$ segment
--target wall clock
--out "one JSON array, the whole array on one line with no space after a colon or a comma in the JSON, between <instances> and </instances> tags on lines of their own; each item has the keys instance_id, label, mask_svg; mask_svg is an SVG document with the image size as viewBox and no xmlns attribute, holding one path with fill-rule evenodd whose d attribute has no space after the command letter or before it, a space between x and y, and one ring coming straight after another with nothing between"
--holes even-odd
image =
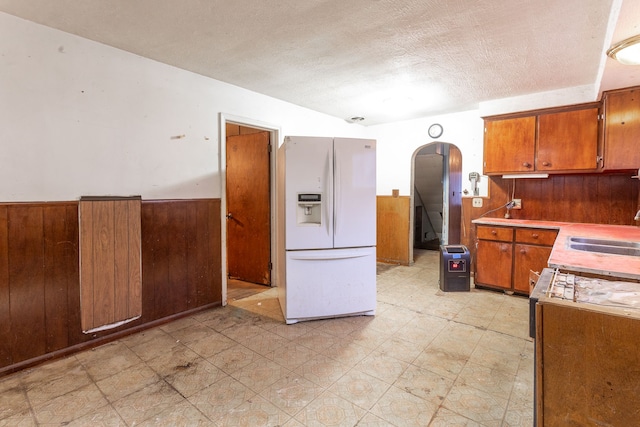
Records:
<instances>
[{"instance_id":1,"label":"wall clock","mask_svg":"<svg viewBox=\"0 0 640 427\"><path fill-rule=\"evenodd\" d=\"M443 129L442 125L435 123L437 124L432 124L428 129L428 133L431 138L438 138L442 135L443 131Z\"/></svg>"}]
</instances>

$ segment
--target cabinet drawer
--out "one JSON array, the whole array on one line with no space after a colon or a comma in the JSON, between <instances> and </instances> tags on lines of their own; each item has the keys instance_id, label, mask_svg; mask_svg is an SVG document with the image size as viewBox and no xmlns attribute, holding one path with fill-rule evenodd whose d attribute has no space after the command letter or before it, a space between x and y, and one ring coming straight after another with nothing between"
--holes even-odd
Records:
<instances>
[{"instance_id":1,"label":"cabinet drawer","mask_svg":"<svg viewBox=\"0 0 640 427\"><path fill-rule=\"evenodd\" d=\"M477 239L509 242L513 241L513 228L507 227L499 227L483 226L479 225L477 228Z\"/></svg>"},{"instance_id":2,"label":"cabinet drawer","mask_svg":"<svg viewBox=\"0 0 640 427\"><path fill-rule=\"evenodd\" d=\"M516 242L534 244L546 246L553 246L554 243L557 236L557 231L555 230L540 229L522 228L517 228L515 233L516 239L515 237Z\"/></svg>"}]
</instances>

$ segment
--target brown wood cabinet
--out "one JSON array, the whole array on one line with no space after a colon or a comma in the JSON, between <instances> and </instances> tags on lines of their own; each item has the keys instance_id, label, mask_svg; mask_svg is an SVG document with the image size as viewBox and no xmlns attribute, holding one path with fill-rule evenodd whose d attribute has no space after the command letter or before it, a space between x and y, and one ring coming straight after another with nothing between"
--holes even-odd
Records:
<instances>
[{"instance_id":1,"label":"brown wood cabinet","mask_svg":"<svg viewBox=\"0 0 640 427\"><path fill-rule=\"evenodd\" d=\"M476 232L478 241L477 243L476 258L475 284L508 290L512 289L513 238L514 234L513 228L509 227L496 227L479 225Z\"/></svg>"},{"instance_id":2,"label":"brown wood cabinet","mask_svg":"<svg viewBox=\"0 0 640 427\"><path fill-rule=\"evenodd\" d=\"M536 165L535 169L542 172L563 171L595 171L598 167L598 144L599 126L598 122L599 108L594 107L585 109L538 115L538 127Z\"/></svg>"},{"instance_id":3,"label":"brown wood cabinet","mask_svg":"<svg viewBox=\"0 0 640 427\"><path fill-rule=\"evenodd\" d=\"M484 174L526 173L539 172L548 173L593 172L598 170L599 150L599 104L587 104L569 109L532 112L531 115L512 118L485 118L484 153Z\"/></svg>"},{"instance_id":4,"label":"brown wood cabinet","mask_svg":"<svg viewBox=\"0 0 640 427\"><path fill-rule=\"evenodd\" d=\"M605 128L604 145L604 170L624 170L640 168L640 87L633 88L608 92L604 96L604 123Z\"/></svg>"},{"instance_id":5,"label":"brown wood cabinet","mask_svg":"<svg viewBox=\"0 0 640 427\"><path fill-rule=\"evenodd\" d=\"M548 259L557 234L556 230L512 227L498 227L483 225L477 225L477 240L475 282L476 286L496 288L529 295L529 271L540 271L547 266Z\"/></svg>"},{"instance_id":6,"label":"brown wood cabinet","mask_svg":"<svg viewBox=\"0 0 640 427\"><path fill-rule=\"evenodd\" d=\"M516 228L515 233L514 256L513 283L514 291L529 294L529 271L541 272L543 268L547 267L547 263L551 253L552 248L558 233L554 230L535 229L527 228Z\"/></svg>"},{"instance_id":7,"label":"brown wood cabinet","mask_svg":"<svg viewBox=\"0 0 640 427\"><path fill-rule=\"evenodd\" d=\"M500 174L504 172L533 172L535 161L535 143L536 121L535 116L524 117L496 120L485 120L484 151L484 174Z\"/></svg>"},{"instance_id":8,"label":"brown wood cabinet","mask_svg":"<svg viewBox=\"0 0 640 427\"><path fill-rule=\"evenodd\" d=\"M599 306L541 299L536 307L536 388L537 426L553 427L558 426L638 426L638 409L640 405L640 353L640 319L635 310L628 310L624 314L619 310Z\"/></svg>"},{"instance_id":9,"label":"brown wood cabinet","mask_svg":"<svg viewBox=\"0 0 640 427\"><path fill-rule=\"evenodd\" d=\"M410 221L410 198L406 196L395 197L391 196L377 196L377 243L376 254L378 262L409 265L410 261L409 256L409 246L407 240L409 235Z\"/></svg>"}]
</instances>

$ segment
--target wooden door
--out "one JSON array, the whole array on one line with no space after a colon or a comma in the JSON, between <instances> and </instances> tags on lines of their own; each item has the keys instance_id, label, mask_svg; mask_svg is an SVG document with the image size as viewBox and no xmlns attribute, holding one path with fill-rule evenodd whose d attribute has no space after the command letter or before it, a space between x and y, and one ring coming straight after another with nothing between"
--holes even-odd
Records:
<instances>
[{"instance_id":1,"label":"wooden door","mask_svg":"<svg viewBox=\"0 0 640 427\"><path fill-rule=\"evenodd\" d=\"M535 142L536 120L535 116L500 120L485 120L484 151L484 174L496 174L506 172L530 172L534 171L535 155Z\"/></svg>"},{"instance_id":2,"label":"wooden door","mask_svg":"<svg viewBox=\"0 0 640 427\"><path fill-rule=\"evenodd\" d=\"M229 277L249 282L267 285L271 284L270 269L271 256L270 249L270 161L269 132L256 133L228 136L226 143L226 189L227 211L227 269Z\"/></svg>"}]
</instances>

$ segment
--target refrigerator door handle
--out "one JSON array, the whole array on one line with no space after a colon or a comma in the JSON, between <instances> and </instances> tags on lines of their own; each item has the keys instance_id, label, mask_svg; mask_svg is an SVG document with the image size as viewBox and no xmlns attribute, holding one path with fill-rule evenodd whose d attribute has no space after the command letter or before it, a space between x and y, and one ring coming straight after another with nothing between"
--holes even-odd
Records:
<instances>
[{"instance_id":1,"label":"refrigerator door handle","mask_svg":"<svg viewBox=\"0 0 640 427\"><path fill-rule=\"evenodd\" d=\"M331 236L331 247L334 243L335 227L335 219L334 210L335 212L334 198L335 186L333 182L333 178L334 168L333 169L334 157L333 150L330 150L327 154L325 164L324 187L326 190L326 195L327 199L324 205L325 206L326 230L327 234ZM330 235L333 228L334 234ZM333 141L330 146L333 147Z\"/></svg>"},{"instance_id":2,"label":"refrigerator door handle","mask_svg":"<svg viewBox=\"0 0 640 427\"><path fill-rule=\"evenodd\" d=\"M334 212L333 225L334 245L335 247L335 237L338 233L338 217L337 213L341 211L341 207L339 203L341 194L340 193L340 173L339 160L336 154L335 145L334 141L333 159L334 169Z\"/></svg>"}]
</instances>

